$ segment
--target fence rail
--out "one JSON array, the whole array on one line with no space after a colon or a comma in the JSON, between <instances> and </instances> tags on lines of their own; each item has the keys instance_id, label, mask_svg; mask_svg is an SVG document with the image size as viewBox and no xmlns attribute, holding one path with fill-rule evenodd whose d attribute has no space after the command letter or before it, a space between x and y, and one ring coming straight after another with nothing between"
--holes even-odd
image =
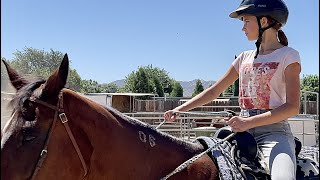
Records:
<instances>
[{"instance_id":1,"label":"fence rail","mask_svg":"<svg viewBox=\"0 0 320 180\"><path fill-rule=\"evenodd\" d=\"M173 109L178 106L182 104L187 101L171 100L166 100L168 101L160 100L135 100L134 103L134 107L133 112L161 112ZM236 98L231 98L227 100L224 100L227 98L221 98L219 102L219 99L218 99L207 104L202 106L200 106L194 109L196 111L211 111L215 112L218 111L222 111L226 109L228 109L232 110L236 112L240 112L240 108L238 102ZM319 115L318 105L317 101L302 101L300 104L300 113L303 114L315 114Z\"/></svg>"}]
</instances>

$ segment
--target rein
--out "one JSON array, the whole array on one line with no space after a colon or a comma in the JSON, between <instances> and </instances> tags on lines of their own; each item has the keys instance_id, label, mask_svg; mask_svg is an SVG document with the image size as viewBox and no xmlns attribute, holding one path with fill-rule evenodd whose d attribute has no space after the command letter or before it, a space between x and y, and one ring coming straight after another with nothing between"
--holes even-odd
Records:
<instances>
[{"instance_id":1,"label":"rein","mask_svg":"<svg viewBox=\"0 0 320 180\"><path fill-rule=\"evenodd\" d=\"M176 111L172 114L175 115L181 114L198 115L204 115L213 116L211 115L217 116L228 117L232 117L233 115L233 114L227 111L216 112L206 113L189 112L188 112ZM157 129L161 127L162 125L166 123L166 119L163 119L165 120L161 122L155 129ZM217 122L215 121L213 122L211 123L213 123Z\"/></svg>"},{"instance_id":2,"label":"rein","mask_svg":"<svg viewBox=\"0 0 320 180\"><path fill-rule=\"evenodd\" d=\"M184 162L171 172L169 174L159 180L166 180L177 173L178 173L185 169L186 168L198 159L209 152L214 148L220 144L226 141L227 141L235 135L236 135L236 133L232 133L226 137L213 146L204 151L199 154L196 155ZM233 114L227 111L217 112L207 113L203 113L185 112L179 112L177 111L172 114L176 115L181 114L200 115L219 115L224 114L225 116L223 117L232 117L233 115ZM164 121L159 124L156 128L157 129L163 125L166 121L165 119Z\"/></svg>"},{"instance_id":3,"label":"rein","mask_svg":"<svg viewBox=\"0 0 320 180\"><path fill-rule=\"evenodd\" d=\"M202 156L208 153L214 148L218 145L224 142L225 141L226 141L233 137L236 133L232 133L217 143L213 146L202 152L201 153L194 156L186 161L180 165L174 170L170 173L164 177L159 180L166 180L175 174L180 172L186 168Z\"/></svg>"},{"instance_id":4,"label":"rein","mask_svg":"<svg viewBox=\"0 0 320 180\"><path fill-rule=\"evenodd\" d=\"M68 124L68 120L67 117L64 112L63 105L63 94L64 93L60 92L58 102L56 106L54 106L46 102L42 101L38 99L28 99L31 101L42 105L54 110L55 112L54 119L49 130L49 132L46 138L45 143L43 149L40 154L40 156L31 177L31 180L34 180L40 169L47 155L48 151L48 145L51 137L53 133L53 130L57 121L59 115L60 120L64 126L69 137L77 153L83 167L84 171L84 177L87 175L88 169L78 145L74 137Z\"/></svg>"}]
</instances>

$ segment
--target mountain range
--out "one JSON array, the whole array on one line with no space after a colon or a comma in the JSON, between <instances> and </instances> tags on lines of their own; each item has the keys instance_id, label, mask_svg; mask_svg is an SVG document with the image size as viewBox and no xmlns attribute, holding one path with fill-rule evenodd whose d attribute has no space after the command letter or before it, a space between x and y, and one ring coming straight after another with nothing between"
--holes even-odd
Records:
<instances>
[{"instance_id":1,"label":"mountain range","mask_svg":"<svg viewBox=\"0 0 320 180\"><path fill-rule=\"evenodd\" d=\"M183 96L186 97L191 97L196 85L197 79L193 79L195 80L187 81L178 81L181 85L183 89ZM201 80L202 84L204 88L205 89L209 87L209 86L214 84L217 81L209 81ZM116 84L119 87L123 87L125 83L124 84L124 79L120 80L117 80L110 83L112 83Z\"/></svg>"}]
</instances>

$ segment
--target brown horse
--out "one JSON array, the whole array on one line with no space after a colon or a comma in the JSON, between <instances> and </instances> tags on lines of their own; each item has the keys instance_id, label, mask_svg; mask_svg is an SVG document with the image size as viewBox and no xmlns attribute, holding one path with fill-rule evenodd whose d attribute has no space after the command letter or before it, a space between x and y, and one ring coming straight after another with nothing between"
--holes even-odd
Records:
<instances>
[{"instance_id":1,"label":"brown horse","mask_svg":"<svg viewBox=\"0 0 320 180\"><path fill-rule=\"evenodd\" d=\"M189 143L173 137L135 119L128 117L109 107L104 107L71 90L64 88L68 74L69 64L67 55L65 55L59 68L54 71L47 80L40 80L30 81L21 76L4 61L11 82L18 92L11 102L13 109L12 116L3 129L1 137L1 180L50 179L122 179L137 179L141 180L160 179L168 174L185 161L205 150L200 143ZM219 179L219 173L216 166L208 155L204 155L179 173L174 175L169 179L200 179L207 180Z\"/></svg>"}]
</instances>

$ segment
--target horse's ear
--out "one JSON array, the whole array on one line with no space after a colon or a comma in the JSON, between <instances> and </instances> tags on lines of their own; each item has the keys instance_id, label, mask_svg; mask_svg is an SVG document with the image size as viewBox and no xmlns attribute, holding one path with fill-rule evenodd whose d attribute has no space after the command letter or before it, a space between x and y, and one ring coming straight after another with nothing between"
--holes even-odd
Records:
<instances>
[{"instance_id":1,"label":"horse's ear","mask_svg":"<svg viewBox=\"0 0 320 180\"><path fill-rule=\"evenodd\" d=\"M19 75L17 71L10 67L8 63L6 61L2 60L2 61L5 66L11 83L13 87L17 90L21 89L24 86L30 82L25 79L20 75Z\"/></svg>"},{"instance_id":2,"label":"horse's ear","mask_svg":"<svg viewBox=\"0 0 320 180\"><path fill-rule=\"evenodd\" d=\"M69 61L68 56L69 55L65 54L63 59L60 65L49 77L46 82L45 86L43 90L43 96L49 96L58 95L58 94L65 85L67 80L69 68Z\"/></svg>"}]
</instances>

